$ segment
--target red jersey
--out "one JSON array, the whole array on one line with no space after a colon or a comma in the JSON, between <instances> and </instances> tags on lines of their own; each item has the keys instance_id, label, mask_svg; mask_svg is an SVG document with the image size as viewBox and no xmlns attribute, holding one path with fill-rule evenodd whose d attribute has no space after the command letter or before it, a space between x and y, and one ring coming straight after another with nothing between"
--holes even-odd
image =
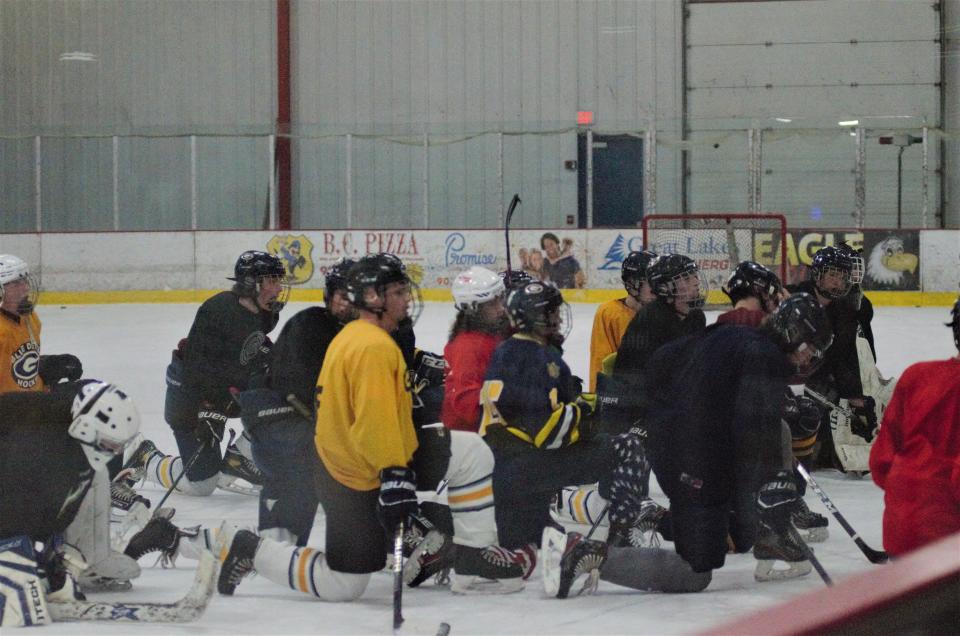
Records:
<instances>
[{"instance_id":1,"label":"red jersey","mask_svg":"<svg viewBox=\"0 0 960 636\"><path fill-rule=\"evenodd\" d=\"M730 310L719 315L715 321L719 324L731 324L748 326L753 327L759 327L761 323L767 314L760 310L752 310L744 307Z\"/></svg>"},{"instance_id":2,"label":"red jersey","mask_svg":"<svg viewBox=\"0 0 960 636\"><path fill-rule=\"evenodd\" d=\"M495 349L502 340L502 336L476 331L466 331L456 335L444 348L444 358L448 366L444 387L444 397L441 410L441 419L446 427L455 430L478 432L480 423L480 391L483 385L485 374Z\"/></svg>"},{"instance_id":3,"label":"red jersey","mask_svg":"<svg viewBox=\"0 0 960 636\"><path fill-rule=\"evenodd\" d=\"M884 491L883 538L884 548L892 555L902 554L960 530L960 358L923 362L908 367L898 381L890 402L885 411L880 431L871 451L869 464L873 479Z\"/></svg>"}]
</instances>

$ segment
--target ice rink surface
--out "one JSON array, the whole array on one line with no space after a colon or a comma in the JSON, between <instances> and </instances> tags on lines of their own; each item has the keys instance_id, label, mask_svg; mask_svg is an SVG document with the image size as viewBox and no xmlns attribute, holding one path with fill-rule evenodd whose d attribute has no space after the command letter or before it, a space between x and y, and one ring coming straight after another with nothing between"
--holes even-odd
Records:
<instances>
[{"instance_id":1,"label":"ice rink surface","mask_svg":"<svg viewBox=\"0 0 960 636\"><path fill-rule=\"evenodd\" d=\"M753 580L754 558L748 555L730 555L705 592L685 595L641 593L601 582L597 595L561 600L544 597L537 573L522 593L504 596L457 596L431 583L404 591L405 622L400 634L435 634L440 621L451 624L451 634L577 634L666 634L695 632L824 585L815 573L793 581L758 583ZM38 312L43 323L42 350L47 354L70 352L82 359L86 376L116 382L134 397L143 418L142 432L166 452L177 453L172 436L163 419L164 370L179 339L186 336L197 308L195 304L129 304L80 306L40 306ZM200 621L183 625L138 625L102 622L50 625L43 634L387 634L391 632L391 577L376 573L362 599L350 604L328 604L254 576L244 580L233 597L215 596ZM873 322L881 374L898 375L911 363L956 355L949 329L943 326L949 315L949 308L879 308ZM869 546L881 548L882 492L868 479L853 479L834 471L819 471L814 476ZM255 528L257 517L257 499L218 490L212 497L194 498L173 494L166 504L177 508L173 521L180 525L217 526L224 519ZM127 593L91 596L92 600L171 601L183 595L192 581L195 562L180 558L175 569L160 569L149 555L140 562L144 572ZM815 546L818 557L835 580L882 566L870 565L831 516L829 540ZM587 377L589 338L596 305L573 304L573 325L565 357L575 374ZM451 303L427 303L416 329L420 348L441 352L454 311ZM323 514L317 520L311 544L323 548ZM808 490L806 500L812 510L828 514L815 494ZM159 487L147 485L141 493L156 501L163 495ZM293 303L283 311L284 320L309 304ZM664 504L666 500L654 484L654 497Z\"/></svg>"}]
</instances>

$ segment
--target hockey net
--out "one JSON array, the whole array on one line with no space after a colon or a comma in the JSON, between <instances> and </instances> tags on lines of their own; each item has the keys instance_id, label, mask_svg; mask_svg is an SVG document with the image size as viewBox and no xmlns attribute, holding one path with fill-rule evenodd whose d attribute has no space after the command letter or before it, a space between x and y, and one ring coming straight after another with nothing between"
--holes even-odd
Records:
<instances>
[{"instance_id":1,"label":"hockey net","mask_svg":"<svg viewBox=\"0 0 960 636\"><path fill-rule=\"evenodd\" d=\"M787 227L785 216L777 214L714 214L659 215L646 215L642 221L644 249L651 250L659 254L678 253L688 256L695 260L709 287L707 307L718 308L729 305L729 300L721 289L738 263L747 260L753 260L767 267L777 274L783 283L787 283L786 251Z\"/></svg>"}]
</instances>

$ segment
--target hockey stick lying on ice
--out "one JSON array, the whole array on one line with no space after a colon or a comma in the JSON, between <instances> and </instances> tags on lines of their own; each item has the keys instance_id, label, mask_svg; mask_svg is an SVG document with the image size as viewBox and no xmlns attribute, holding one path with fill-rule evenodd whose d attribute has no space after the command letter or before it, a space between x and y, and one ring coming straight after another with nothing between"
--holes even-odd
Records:
<instances>
[{"instance_id":1,"label":"hockey stick lying on ice","mask_svg":"<svg viewBox=\"0 0 960 636\"><path fill-rule=\"evenodd\" d=\"M872 549L858 534L850 525L836 507L832 501L820 487L801 463L797 462L796 467L798 471L814 491L818 495L825 506L837 520L840 524L871 563L878 564L887 562L889 558L886 552Z\"/></svg>"},{"instance_id":2,"label":"hockey stick lying on ice","mask_svg":"<svg viewBox=\"0 0 960 636\"><path fill-rule=\"evenodd\" d=\"M205 551L199 562L194 580L188 593L178 601L168 603L146 602L113 602L81 601L49 602L48 606L51 616L55 622L100 620L134 622L189 622L198 619L204 612L213 593L217 578L218 562L212 553Z\"/></svg>"}]
</instances>

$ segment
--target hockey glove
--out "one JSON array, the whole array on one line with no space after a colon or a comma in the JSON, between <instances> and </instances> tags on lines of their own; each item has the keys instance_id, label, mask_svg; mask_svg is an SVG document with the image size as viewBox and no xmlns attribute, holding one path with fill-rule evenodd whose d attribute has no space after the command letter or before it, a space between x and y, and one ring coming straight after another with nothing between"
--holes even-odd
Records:
<instances>
[{"instance_id":1,"label":"hockey glove","mask_svg":"<svg viewBox=\"0 0 960 636\"><path fill-rule=\"evenodd\" d=\"M223 437L227 420L226 415L214 407L209 403L206 402L201 404L197 416L198 420L195 435L200 443L212 447L218 446Z\"/></svg>"},{"instance_id":2,"label":"hockey glove","mask_svg":"<svg viewBox=\"0 0 960 636\"><path fill-rule=\"evenodd\" d=\"M851 405L854 416L851 422L851 432L863 438L868 443L874 439L878 423L876 414L875 401L872 397L864 396L862 406Z\"/></svg>"},{"instance_id":3,"label":"hockey glove","mask_svg":"<svg viewBox=\"0 0 960 636\"><path fill-rule=\"evenodd\" d=\"M406 467L391 467L380 470L380 489L377 507L377 514L380 522L388 534L392 534L399 525L406 520L407 516L418 512L418 503L416 493L416 480L414 471Z\"/></svg>"},{"instance_id":4,"label":"hockey glove","mask_svg":"<svg viewBox=\"0 0 960 636\"><path fill-rule=\"evenodd\" d=\"M83 375L83 368L79 359L75 356L71 354L61 354L59 355L44 355L40 356L38 373L45 384L49 386L65 381L70 382L77 380Z\"/></svg>"},{"instance_id":5,"label":"hockey glove","mask_svg":"<svg viewBox=\"0 0 960 636\"><path fill-rule=\"evenodd\" d=\"M567 383L568 390L571 396L576 397L580 395L583 391L583 381L580 377L575 375L571 375Z\"/></svg>"},{"instance_id":6,"label":"hockey glove","mask_svg":"<svg viewBox=\"0 0 960 636\"><path fill-rule=\"evenodd\" d=\"M782 470L760 487L757 498L758 513L762 522L775 529L784 529L791 523L791 515L800 508L800 498L792 471Z\"/></svg>"},{"instance_id":7,"label":"hockey glove","mask_svg":"<svg viewBox=\"0 0 960 636\"><path fill-rule=\"evenodd\" d=\"M430 386L442 386L444 382L446 368L446 363L443 357L437 354L417 349L414 356L414 360L415 392L419 393L423 389Z\"/></svg>"},{"instance_id":8,"label":"hockey glove","mask_svg":"<svg viewBox=\"0 0 960 636\"><path fill-rule=\"evenodd\" d=\"M793 440L803 440L816 435L821 421L821 414L814 400L806 396L794 396L790 393L785 402L783 410L783 419L789 426Z\"/></svg>"}]
</instances>

